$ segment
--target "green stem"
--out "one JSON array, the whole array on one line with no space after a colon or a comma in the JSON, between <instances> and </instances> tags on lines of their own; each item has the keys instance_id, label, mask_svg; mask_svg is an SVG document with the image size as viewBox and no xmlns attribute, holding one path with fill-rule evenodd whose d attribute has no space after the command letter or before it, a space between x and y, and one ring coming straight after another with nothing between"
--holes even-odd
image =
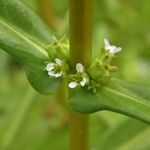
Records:
<instances>
[{"instance_id":1,"label":"green stem","mask_svg":"<svg viewBox=\"0 0 150 150\"><path fill-rule=\"evenodd\" d=\"M88 126L89 116L84 114L74 113L76 112L70 112L70 135L71 133L70 138L70 149L73 150L87 150L89 149L88 140Z\"/></svg>"},{"instance_id":2,"label":"green stem","mask_svg":"<svg viewBox=\"0 0 150 150\"><path fill-rule=\"evenodd\" d=\"M70 23L69 21L70 27L70 51L72 66L74 67L76 63L80 62L84 64L84 65L88 65L88 64L90 61L91 52L92 48L92 1L94 0L70 0L70 5L69 3L70 11L69 15Z\"/></svg>"},{"instance_id":3,"label":"green stem","mask_svg":"<svg viewBox=\"0 0 150 150\"><path fill-rule=\"evenodd\" d=\"M75 68L76 63L81 63L87 66L89 65L92 47L92 6L93 0L70 0L69 3L69 8L70 14L69 12L70 38L70 55L71 57L72 71L74 67ZM84 114L74 113L76 112L70 112L70 133L71 147L70 145L71 150L87 150L89 149L88 142L88 120L89 116Z\"/></svg>"}]
</instances>

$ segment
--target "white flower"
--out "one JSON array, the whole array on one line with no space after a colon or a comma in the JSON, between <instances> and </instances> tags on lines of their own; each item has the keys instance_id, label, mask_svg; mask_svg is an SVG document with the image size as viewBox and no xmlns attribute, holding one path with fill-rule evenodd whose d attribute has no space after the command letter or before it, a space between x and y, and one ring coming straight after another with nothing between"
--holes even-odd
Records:
<instances>
[{"instance_id":1,"label":"white flower","mask_svg":"<svg viewBox=\"0 0 150 150\"><path fill-rule=\"evenodd\" d=\"M58 73L53 72L55 71L50 71L49 70L48 75L52 77L58 78L62 76L62 72Z\"/></svg>"},{"instance_id":2,"label":"white flower","mask_svg":"<svg viewBox=\"0 0 150 150\"><path fill-rule=\"evenodd\" d=\"M56 58L55 59L56 64L61 66L62 65L62 61L60 59Z\"/></svg>"},{"instance_id":3,"label":"white flower","mask_svg":"<svg viewBox=\"0 0 150 150\"><path fill-rule=\"evenodd\" d=\"M62 62L60 59L56 58L55 59L55 63L52 62L47 64L46 68L45 68L47 72L48 70L48 74L51 78L52 77L58 78L62 76L63 74L61 70ZM59 67L60 69L59 73L58 71L55 71L58 69L55 69Z\"/></svg>"},{"instance_id":4,"label":"white flower","mask_svg":"<svg viewBox=\"0 0 150 150\"><path fill-rule=\"evenodd\" d=\"M77 73L81 73L81 76L82 80L78 81L74 82L76 81L71 82L68 84L69 88L73 88L72 89L77 87L79 85L83 87L87 84L89 83L89 81L88 77L84 77L84 67L81 63L77 63L76 65L76 69Z\"/></svg>"},{"instance_id":5,"label":"white flower","mask_svg":"<svg viewBox=\"0 0 150 150\"><path fill-rule=\"evenodd\" d=\"M117 47L113 45L110 45L109 41L106 39L104 39L104 44L106 52L107 51L109 51L109 53L114 54L119 52L123 49L121 47Z\"/></svg>"},{"instance_id":6,"label":"white flower","mask_svg":"<svg viewBox=\"0 0 150 150\"><path fill-rule=\"evenodd\" d=\"M68 86L70 87L68 88L72 88L72 89L76 87L78 84L77 82L70 82Z\"/></svg>"},{"instance_id":7,"label":"white flower","mask_svg":"<svg viewBox=\"0 0 150 150\"><path fill-rule=\"evenodd\" d=\"M55 78L58 78L62 76L62 72L58 73L56 73L55 76Z\"/></svg>"},{"instance_id":8,"label":"white flower","mask_svg":"<svg viewBox=\"0 0 150 150\"><path fill-rule=\"evenodd\" d=\"M54 63L48 63L46 67L46 70L49 71L53 70L54 66Z\"/></svg>"},{"instance_id":9,"label":"white flower","mask_svg":"<svg viewBox=\"0 0 150 150\"><path fill-rule=\"evenodd\" d=\"M84 86L88 83L88 79L84 77L82 80L81 82L80 80L80 85L83 86Z\"/></svg>"},{"instance_id":10,"label":"white flower","mask_svg":"<svg viewBox=\"0 0 150 150\"><path fill-rule=\"evenodd\" d=\"M77 72L82 73L83 73L84 69L84 67L81 63L77 63L76 66L76 68Z\"/></svg>"},{"instance_id":11,"label":"white flower","mask_svg":"<svg viewBox=\"0 0 150 150\"><path fill-rule=\"evenodd\" d=\"M83 78L80 82L74 82L76 81L71 82L68 84L69 88L73 88L72 89L78 86L79 85L81 85L83 88L87 83L88 85L89 79L84 77Z\"/></svg>"},{"instance_id":12,"label":"white flower","mask_svg":"<svg viewBox=\"0 0 150 150\"><path fill-rule=\"evenodd\" d=\"M54 71L49 71L48 74L50 76L55 77L55 75Z\"/></svg>"}]
</instances>

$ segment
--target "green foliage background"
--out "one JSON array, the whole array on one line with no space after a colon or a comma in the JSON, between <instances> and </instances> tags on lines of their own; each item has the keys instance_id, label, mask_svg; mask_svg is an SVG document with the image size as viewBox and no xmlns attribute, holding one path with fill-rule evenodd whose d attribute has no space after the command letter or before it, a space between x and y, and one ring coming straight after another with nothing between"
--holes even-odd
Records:
<instances>
[{"instance_id":1,"label":"green foliage background","mask_svg":"<svg viewBox=\"0 0 150 150\"><path fill-rule=\"evenodd\" d=\"M0 51L0 149L19 150L46 150L51 149L56 150L60 149L65 150L69 149L68 120L67 113L61 103L56 96L47 97L39 94L32 89L28 83L24 71L17 62L4 52ZM112 43L116 43L124 48L114 63L119 67L119 71L117 75L129 81L133 81L137 83L146 84L150 83L150 33L149 29L150 23L149 24L150 17L149 12L150 8L150 4L149 0L116 0L112 1L108 0L95 0L95 7L93 17L94 21L93 32L93 50L93 58L100 53L98 51L102 46L103 38L108 37ZM150 127L142 122L117 114L105 111L91 115L90 128L90 134L91 148L98 150L100 149L105 150L150 150L150 143L149 139L150 135ZM68 33L68 9L67 0L53 0L54 18L53 18L56 22L55 26L53 26L59 36L63 35L64 33ZM44 19L41 12L41 6L37 0L25 0L26 3Z\"/></svg>"}]
</instances>

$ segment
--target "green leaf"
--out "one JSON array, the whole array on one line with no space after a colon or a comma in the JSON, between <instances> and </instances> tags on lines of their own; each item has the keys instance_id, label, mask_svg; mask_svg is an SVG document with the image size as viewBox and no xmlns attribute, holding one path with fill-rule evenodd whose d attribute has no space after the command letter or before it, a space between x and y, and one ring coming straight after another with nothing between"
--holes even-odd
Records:
<instances>
[{"instance_id":1,"label":"green leaf","mask_svg":"<svg viewBox=\"0 0 150 150\"><path fill-rule=\"evenodd\" d=\"M17 30L23 34L24 34L31 40L35 42L39 45L40 45L44 46L49 44L52 39L52 35L54 34L43 22L26 4L21 1L23 0L0 0L0 5L1 7L0 12L0 16L1 20L2 20L11 26L16 27Z\"/></svg>"},{"instance_id":2,"label":"green leaf","mask_svg":"<svg viewBox=\"0 0 150 150\"><path fill-rule=\"evenodd\" d=\"M142 150L149 149L150 147L149 138L148 138L150 134L150 130L149 126L141 122L139 122L136 120L131 119L127 119L116 126L110 129L101 137L100 136L99 143L95 146L95 150L103 149L106 150L116 149L119 150L133 150L131 149Z\"/></svg>"},{"instance_id":3,"label":"green leaf","mask_svg":"<svg viewBox=\"0 0 150 150\"><path fill-rule=\"evenodd\" d=\"M143 86L137 85L130 83L117 79L112 79L109 84L105 86L98 90L96 94L95 94L91 91L87 91L87 89L85 88L79 88L70 90L69 101L70 106L76 111L84 113L91 113L103 110L108 110L127 115L138 119L148 123L150 124L150 86Z\"/></svg>"},{"instance_id":4,"label":"green leaf","mask_svg":"<svg viewBox=\"0 0 150 150\"><path fill-rule=\"evenodd\" d=\"M18 60L19 63L21 63L25 70L27 74L27 76L32 86L38 91L44 94L52 93L55 92L59 85L61 81L61 79L57 79L57 80L49 78L46 71L44 70L45 66L45 61L49 60L48 54L45 50L46 46L51 43L52 36L52 32L46 27L38 16L30 9L23 3L19 0L0 0L0 7L1 5L0 14L0 48L5 51Z\"/></svg>"}]
</instances>

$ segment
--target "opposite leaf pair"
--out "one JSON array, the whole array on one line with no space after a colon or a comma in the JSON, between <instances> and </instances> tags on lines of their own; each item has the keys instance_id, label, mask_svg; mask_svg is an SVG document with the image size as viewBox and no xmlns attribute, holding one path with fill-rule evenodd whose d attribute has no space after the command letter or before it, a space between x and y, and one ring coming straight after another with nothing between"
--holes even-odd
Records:
<instances>
[{"instance_id":1,"label":"opposite leaf pair","mask_svg":"<svg viewBox=\"0 0 150 150\"><path fill-rule=\"evenodd\" d=\"M63 61L63 69L66 70L64 66L66 64L63 60L67 60L69 53L64 53L69 50L67 41L60 41L64 44L51 43L52 39L53 32L48 28L44 24L40 18L28 7L22 1L18 0L0 0L0 7L1 5L0 14L0 49L8 53L16 59L24 67L29 81L34 88L39 92L43 94L47 94L56 93L59 88L62 81L61 77L56 78L56 75L48 78L48 74L45 70L46 65L44 64L49 60L53 60L52 62L56 63L55 58L61 58ZM110 79L108 84L97 90L96 94L87 91L86 86L77 88L78 86L72 90L69 91L68 99L68 103L70 107L74 110L79 112L88 113L94 112L102 110L109 110L113 111L137 118L150 124L150 86L144 86L133 84L128 83L128 82L116 79ZM96 61L91 64L89 73L92 78L93 85L97 85L94 83L101 83L110 78L110 74L115 68L109 65L109 63L114 54L120 51L117 47L112 45L105 39L105 49L106 55L102 56L102 59ZM55 70L51 70L56 74ZM87 69L84 70L87 72ZM63 56L65 57L58 57Z\"/></svg>"}]
</instances>

